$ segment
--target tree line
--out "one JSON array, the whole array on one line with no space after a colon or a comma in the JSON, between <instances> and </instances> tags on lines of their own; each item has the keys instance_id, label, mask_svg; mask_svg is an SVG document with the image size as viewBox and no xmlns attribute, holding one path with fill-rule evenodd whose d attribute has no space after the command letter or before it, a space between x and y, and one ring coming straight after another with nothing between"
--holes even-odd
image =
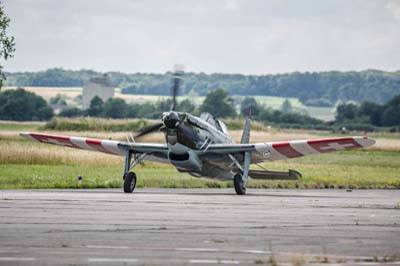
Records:
<instances>
[{"instance_id":1,"label":"tree line","mask_svg":"<svg viewBox=\"0 0 400 266\"><path fill-rule=\"evenodd\" d=\"M100 97L96 96L91 100L88 110L84 110L74 107L63 109L58 116L65 117L75 117L84 116L108 118L118 119L127 118L159 119L162 113L169 110L172 103L170 99L153 103L148 102L141 104L132 103L130 104L119 98L111 98L104 102ZM177 104L178 110L184 112L193 112L196 106L189 100L185 99Z\"/></svg>"},{"instance_id":2,"label":"tree line","mask_svg":"<svg viewBox=\"0 0 400 266\"><path fill-rule=\"evenodd\" d=\"M382 105L394 96L400 93L400 71L390 72L372 70L356 71L341 72L337 71L319 72L292 73L271 75L250 75L213 73L215 74L195 73L185 73L184 80L180 93L184 95L190 93L205 96L209 92L219 88L224 88L232 95L260 95L298 98L304 104L310 106L332 106L339 102L353 101L359 103L366 101L372 101ZM128 74L119 72L113 72L101 73L90 70L73 71L56 68L38 72L26 72L6 73L6 86L34 86L67 87L81 86L91 78L106 74L114 86L122 88L122 93L133 94L170 95L171 73L167 72L163 74L139 73Z\"/></svg>"},{"instance_id":3,"label":"tree line","mask_svg":"<svg viewBox=\"0 0 400 266\"><path fill-rule=\"evenodd\" d=\"M363 102L362 104L358 105L352 103L339 105L337 108L336 122L346 124L357 124L361 125L363 124L375 126L380 127L385 127L400 126L400 95L397 95L390 100L386 103L382 105L377 104L372 102Z\"/></svg>"},{"instance_id":4,"label":"tree line","mask_svg":"<svg viewBox=\"0 0 400 266\"><path fill-rule=\"evenodd\" d=\"M337 108L336 121L326 122L295 111L288 100L284 101L279 111L259 105L253 97L245 97L238 107L225 89L219 89L209 92L201 105L196 107L188 98L178 102L177 111L199 115L203 112L208 112L218 118L231 118L251 116L255 120L271 125L288 128L320 129L329 130L338 130L344 128L351 130L373 131L380 127L392 127L391 131L400 131L400 94L394 97L383 105L370 102L364 102L358 105L352 103L346 104L340 104ZM85 110L74 107L67 107L57 115L61 117L79 117L84 116L110 118L117 119L126 118L159 119L162 113L169 110L172 104L171 99L148 102L143 104L129 103L119 98L110 98L105 102L96 95L91 101L89 108ZM53 110L43 98L36 94L20 89L0 92L0 120L14 120L18 121L41 120L50 120L54 115ZM66 104L61 97L56 97L49 100L49 103Z\"/></svg>"}]
</instances>

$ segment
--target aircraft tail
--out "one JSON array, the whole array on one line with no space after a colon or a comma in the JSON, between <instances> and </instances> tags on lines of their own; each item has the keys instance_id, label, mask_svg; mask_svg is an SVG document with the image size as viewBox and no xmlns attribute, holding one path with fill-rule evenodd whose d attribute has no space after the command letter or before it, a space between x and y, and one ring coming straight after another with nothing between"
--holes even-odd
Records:
<instances>
[{"instance_id":1,"label":"aircraft tail","mask_svg":"<svg viewBox=\"0 0 400 266\"><path fill-rule=\"evenodd\" d=\"M244 128L241 139L240 143L243 144L248 144L250 140L250 128L251 124L250 126L251 119L249 115L246 119Z\"/></svg>"}]
</instances>

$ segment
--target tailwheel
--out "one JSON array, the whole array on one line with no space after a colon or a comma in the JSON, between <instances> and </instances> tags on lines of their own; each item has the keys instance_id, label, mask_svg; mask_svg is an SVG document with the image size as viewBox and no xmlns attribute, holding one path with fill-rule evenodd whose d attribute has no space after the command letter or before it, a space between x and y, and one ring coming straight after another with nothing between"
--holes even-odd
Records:
<instances>
[{"instance_id":1,"label":"tailwheel","mask_svg":"<svg viewBox=\"0 0 400 266\"><path fill-rule=\"evenodd\" d=\"M238 195L245 195L246 193L246 188L244 182L243 184L242 176L240 174L236 174L234 177L234 186L235 190Z\"/></svg>"},{"instance_id":2,"label":"tailwheel","mask_svg":"<svg viewBox=\"0 0 400 266\"><path fill-rule=\"evenodd\" d=\"M135 188L136 184L136 174L133 172L129 172L124 175L124 192L127 193L132 193Z\"/></svg>"}]
</instances>

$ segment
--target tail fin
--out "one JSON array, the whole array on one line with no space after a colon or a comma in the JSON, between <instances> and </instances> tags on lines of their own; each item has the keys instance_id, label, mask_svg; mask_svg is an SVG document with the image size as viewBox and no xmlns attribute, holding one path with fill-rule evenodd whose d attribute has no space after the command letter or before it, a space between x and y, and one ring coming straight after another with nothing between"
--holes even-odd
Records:
<instances>
[{"instance_id":1,"label":"tail fin","mask_svg":"<svg viewBox=\"0 0 400 266\"><path fill-rule=\"evenodd\" d=\"M250 129L251 123L250 125L251 119L251 113L246 119L244 128L241 139L240 143L242 144L246 144L249 143L250 137Z\"/></svg>"}]
</instances>

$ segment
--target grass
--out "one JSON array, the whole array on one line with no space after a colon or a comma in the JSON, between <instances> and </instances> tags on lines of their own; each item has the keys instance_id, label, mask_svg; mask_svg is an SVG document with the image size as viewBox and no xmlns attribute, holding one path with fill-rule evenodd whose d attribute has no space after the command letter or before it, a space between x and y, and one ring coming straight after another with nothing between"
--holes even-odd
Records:
<instances>
[{"instance_id":1,"label":"grass","mask_svg":"<svg viewBox=\"0 0 400 266\"><path fill-rule=\"evenodd\" d=\"M21 140L1 140L0 145L0 188L6 189L17 188L105 188L122 187L122 176L123 158L99 153L71 149ZM366 150L353 151L316 155L290 160L264 163L263 166L273 170L281 170L294 169L298 170L303 174L303 178L297 181L250 180L249 188L358 188L362 189L373 188L400 188L400 153L396 151ZM138 176L138 187L145 187L207 188L211 187L232 187L232 182L223 182L207 179L200 179L178 172L170 165L146 162L144 166L138 166L135 170ZM79 175L84 177L82 182L76 181Z\"/></svg>"},{"instance_id":2,"label":"grass","mask_svg":"<svg viewBox=\"0 0 400 266\"><path fill-rule=\"evenodd\" d=\"M311 116L320 119L324 121L330 121L334 120L335 116L334 114L335 110L335 107L318 107L306 106L305 108L309 114Z\"/></svg>"},{"instance_id":3,"label":"grass","mask_svg":"<svg viewBox=\"0 0 400 266\"><path fill-rule=\"evenodd\" d=\"M122 187L122 166L108 166L86 167L78 165L36 165L8 164L2 164L0 167L0 188L4 189L25 188L118 188ZM172 167L165 168L143 167L141 166L136 169L136 174L139 176L137 186L141 187L184 188L193 188L220 187L220 183L212 180L193 178L178 172ZM81 175L83 178L81 182L76 178Z\"/></svg>"},{"instance_id":4,"label":"grass","mask_svg":"<svg viewBox=\"0 0 400 266\"><path fill-rule=\"evenodd\" d=\"M153 124L159 121L146 120L142 119L121 119L117 120L113 119L91 118L82 117L80 118L69 119L65 118L56 118L47 123L40 128L43 130L48 130L71 131L104 131L111 132L124 131L128 132L137 131L144 127L148 126L149 124Z\"/></svg>"},{"instance_id":5,"label":"grass","mask_svg":"<svg viewBox=\"0 0 400 266\"><path fill-rule=\"evenodd\" d=\"M289 97L290 98L271 96L266 96L260 95L262 96L254 96L258 104L275 109L279 109L282 105L286 98L289 101L293 108L300 108L304 109L305 107L297 98L293 98ZM249 97L254 97L252 96L248 96L234 95L233 97L238 101L242 101L244 98Z\"/></svg>"},{"instance_id":6,"label":"grass","mask_svg":"<svg viewBox=\"0 0 400 266\"><path fill-rule=\"evenodd\" d=\"M37 129L45 124L45 122L24 122L4 121L0 121L0 131L25 131Z\"/></svg>"},{"instance_id":7,"label":"grass","mask_svg":"<svg viewBox=\"0 0 400 266\"><path fill-rule=\"evenodd\" d=\"M129 132L137 131L144 127L160 122L159 120L129 119L113 119L97 118L81 117L79 118L55 118L42 126L38 129L45 130L70 131L87 131L120 132L122 131ZM224 121L229 129L232 130L243 129L244 125L244 119L225 119ZM263 125L263 123L254 121L251 125L252 130L262 131L268 131L267 127Z\"/></svg>"}]
</instances>

